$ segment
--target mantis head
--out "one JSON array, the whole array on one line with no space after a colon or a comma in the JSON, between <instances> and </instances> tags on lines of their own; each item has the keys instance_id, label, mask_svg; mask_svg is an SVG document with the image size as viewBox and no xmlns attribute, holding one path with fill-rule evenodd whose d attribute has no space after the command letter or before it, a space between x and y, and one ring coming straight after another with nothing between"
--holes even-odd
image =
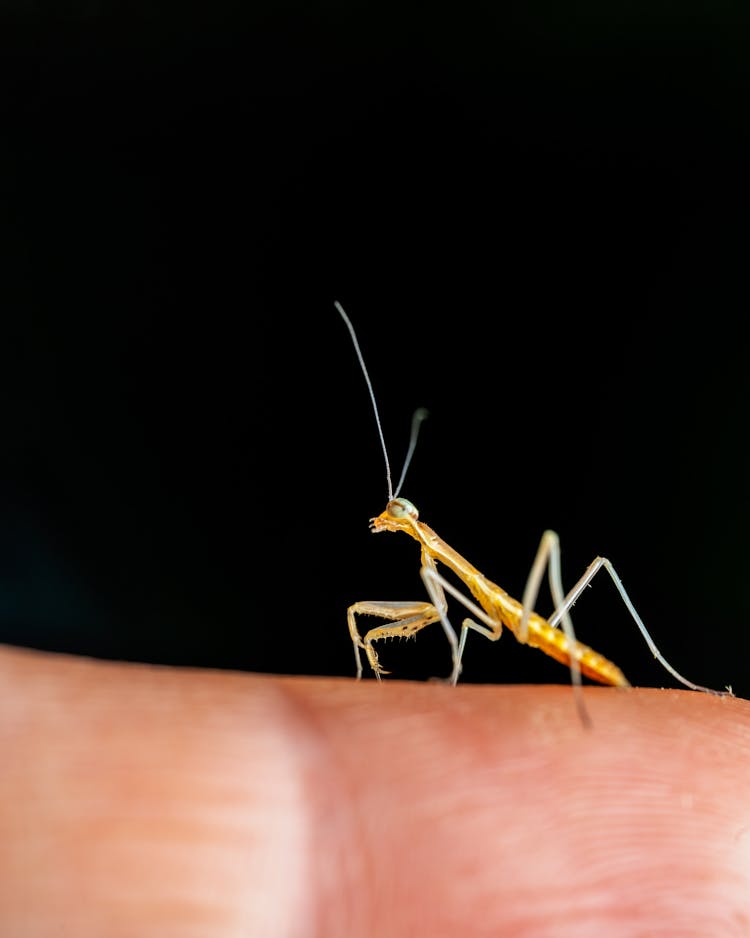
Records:
<instances>
[{"instance_id":1,"label":"mantis head","mask_svg":"<svg viewBox=\"0 0 750 938\"><path fill-rule=\"evenodd\" d=\"M385 530L392 531L404 530L409 531L418 520L419 515L416 507L409 501L402 497L396 497L389 500L385 510L377 517L370 519L370 527L374 534Z\"/></svg>"}]
</instances>

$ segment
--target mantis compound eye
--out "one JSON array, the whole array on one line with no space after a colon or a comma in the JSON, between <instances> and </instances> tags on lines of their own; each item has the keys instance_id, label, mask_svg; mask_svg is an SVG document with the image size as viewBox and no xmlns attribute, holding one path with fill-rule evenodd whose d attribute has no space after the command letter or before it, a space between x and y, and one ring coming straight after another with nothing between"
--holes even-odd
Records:
<instances>
[{"instance_id":1,"label":"mantis compound eye","mask_svg":"<svg viewBox=\"0 0 750 938\"><path fill-rule=\"evenodd\" d=\"M411 502L404 498L399 497L391 500L388 504L387 509L388 514L394 518L399 520L410 516L415 522L418 518L418 512L416 508Z\"/></svg>"}]
</instances>

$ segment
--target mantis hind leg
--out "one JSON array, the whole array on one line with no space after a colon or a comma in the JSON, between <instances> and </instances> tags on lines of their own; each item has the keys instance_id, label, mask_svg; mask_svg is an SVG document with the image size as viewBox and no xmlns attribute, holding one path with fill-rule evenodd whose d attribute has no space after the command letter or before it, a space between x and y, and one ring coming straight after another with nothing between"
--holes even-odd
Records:
<instances>
[{"instance_id":1,"label":"mantis hind leg","mask_svg":"<svg viewBox=\"0 0 750 938\"><path fill-rule=\"evenodd\" d=\"M546 530L542 537L522 597L522 612L517 635L519 641L526 644L528 637L528 625L539 590L545 569L547 570L550 589L556 609L557 620L552 625L559 623L562 627L571 649L576 648L577 642L569 610L578 594L569 602L563 591L561 573L559 537L553 530ZM571 654L569 667L574 687L580 687L581 683L580 665L575 655Z\"/></svg>"},{"instance_id":2,"label":"mantis hind leg","mask_svg":"<svg viewBox=\"0 0 750 938\"><path fill-rule=\"evenodd\" d=\"M601 569L605 569L613 582L622 600L654 657L677 681L692 690L722 696L731 694L731 689L719 691L694 683L679 673L667 660L659 650L638 613L613 565L607 558L599 556L593 560L577 583L560 603L555 597L556 609L548 620L550 625L556 626L565 619L569 610ZM559 544L557 550L559 554Z\"/></svg>"}]
</instances>

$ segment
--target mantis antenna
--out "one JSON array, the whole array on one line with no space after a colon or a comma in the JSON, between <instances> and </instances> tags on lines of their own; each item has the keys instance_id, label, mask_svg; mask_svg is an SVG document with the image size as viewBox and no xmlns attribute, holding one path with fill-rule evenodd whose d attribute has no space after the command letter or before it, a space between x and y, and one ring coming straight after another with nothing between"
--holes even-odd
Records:
<instances>
[{"instance_id":1,"label":"mantis antenna","mask_svg":"<svg viewBox=\"0 0 750 938\"><path fill-rule=\"evenodd\" d=\"M418 408L413 415L411 429L409 446L399 481L395 491L393 490L390 464L375 395L354 328L348 316L339 301L334 301L334 305L344 321L349 331L367 386L372 405L385 462L389 502L398 497L404 482L406 474L414 453L421 424L428 416L429 412L424 408Z\"/></svg>"},{"instance_id":2,"label":"mantis antenna","mask_svg":"<svg viewBox=\"0 0 750 938\"><path fill-rule=\"evenodd\" d=\"M421 424L429 416L429 412L426 408L420 407L413 413L411 428L409 446L400 478L393 497L398 497L404 482L408 468L412 459L415 450Z\"/></svg>"}]
</instances>

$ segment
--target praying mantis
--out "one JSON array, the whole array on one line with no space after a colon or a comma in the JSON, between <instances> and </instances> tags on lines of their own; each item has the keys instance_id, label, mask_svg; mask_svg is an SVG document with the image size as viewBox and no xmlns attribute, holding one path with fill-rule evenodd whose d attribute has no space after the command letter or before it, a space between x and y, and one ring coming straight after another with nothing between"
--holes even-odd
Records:
<instances>
[{"instance_id":1,"label":"praying mantis","mask_svg":"<svg viewBox=\"0 0 750 938\"><path fill-rule=\"evenodd\" d=\"M384 511L369 521L372 532L403 532L419 543L421 556L420 573L430 601L360 601L348 606L347 619L355 656L357 679L362 678L362 650L378 681L387 673L380 664L374 642L392 637L411 637L430 624L440 622L451 648L452 670L447 682L455 686L462 669L462 659L469 630L496 642L506 627L520 643L536 648L569 668L581 718L586 723L590 722L581 695L582 674L601 684L619 687L631 686L618 666L576 638L569 610L601 569L606 570L654 657L676 680L691 690L717 695L731 694L731 690L717 691L692 682L679 673L660 652L632 602L610 560L598 555L567 595L562 586L559 537L553 530L544 531L520 602L490 580L420 520L416 506L399 494L415 447L418 429L427 412L419 409L414 415L409 449L398 485L393 489L389 460L375 395L353 325L338 300L333 304L346 324L368 388L385 462L389 498ZM548 619L536 613L533 609L546 569L555 610ZM463 619L459 638L447 615L447 596L453 597L472 615ZM377 617L388 621L361 634L357 623L358 616ZM470 599L438 571L438 563L451 570L471 594Z\"/></svg>"}]
</instances>

